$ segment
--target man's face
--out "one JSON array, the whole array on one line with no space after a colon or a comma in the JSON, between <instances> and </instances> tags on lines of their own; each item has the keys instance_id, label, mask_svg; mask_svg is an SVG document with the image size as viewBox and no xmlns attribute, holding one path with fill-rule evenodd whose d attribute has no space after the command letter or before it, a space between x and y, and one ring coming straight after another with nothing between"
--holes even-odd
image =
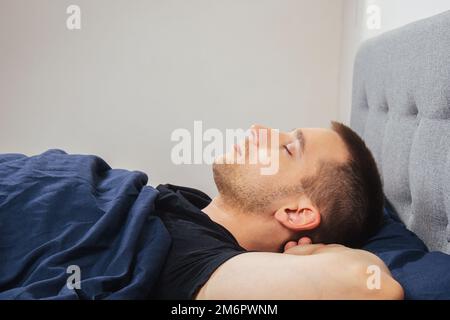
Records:
<instances>
[{"instance_id":1,"label":"man's face","mask_svg":"<svg viewBox=\"0 0 450 320\"><path fill-rule=\"evenodd\" d=\"M251 130L252 134L247 137L226 154L217 158L213 166L214 178L220 194L232 205L240 209L244 212L266 212L291 197L301 193L301 180L308 176L313 176L322 161L335 161L342 162L346 161L348 154L346 146L338 134L331 129L313 128L306 128L296 129L289 132L279 132L272 129L258 125L252 125ZM267 167L267 162L259 161L263 157L257 157L257 162L250 162L251 154L267 154L271 162L278 160L278 168L274 174L264 175L260 172L262 167ZM246 160L237 163L239 156ZM278 139L273 139L278 134Z\"/></svg>"}]
</instances>

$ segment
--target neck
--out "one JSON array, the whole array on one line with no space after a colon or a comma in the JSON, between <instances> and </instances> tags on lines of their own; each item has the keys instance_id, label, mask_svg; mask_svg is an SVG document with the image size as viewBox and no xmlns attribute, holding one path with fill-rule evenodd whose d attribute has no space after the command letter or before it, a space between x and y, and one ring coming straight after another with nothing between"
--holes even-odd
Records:
<instances>
[{"instance_id":1,"label":"neck","mask_svg":"<svg viewBox=\"0 0 450 320\"><path fill-rule=\"evenodd\" d=\"M253 214L241 212L228 205L220 196L214 198L208 206L202 210L205 213L215 222L221 225L229 231L236 239L241 247L247 250L256 251L271 251L275 252L279 249L270 242L270 237L266 237L262 218L255 217Z\"/></svg>"}]
</instances>

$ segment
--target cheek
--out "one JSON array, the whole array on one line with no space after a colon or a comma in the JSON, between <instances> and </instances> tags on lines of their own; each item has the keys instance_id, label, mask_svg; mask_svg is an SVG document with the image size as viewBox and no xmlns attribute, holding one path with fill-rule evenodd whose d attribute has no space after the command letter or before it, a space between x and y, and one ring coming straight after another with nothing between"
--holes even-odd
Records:
<instances>
[{"instance_id":1,"label":"cheek","mask_svg":"<svg viewBox=\"0 0 450 320\"><path fill-rule=\"evenodd\" d=\"M238 169L239 177L240 181L258 190L270 190L277 189L286 178L286 175L280 170L278 170L278 173L271 175L266 175L261 173L261 169L265 166L257 165L249 165L240 165Z\"/></svg>"},{"instance_id":2,"label":"cheek","mask_svg":"<svg viewBox=\"0 0 450 320\"><path fill-rule=\"evenodd\" d=\"M286 177L286 176L291 177L296 177L300 175L302 170L302 166L299 160L295 160L284 157L280 157L279 168L280 168L279 172L281 176Z\"/></svg>"}]
</instances>

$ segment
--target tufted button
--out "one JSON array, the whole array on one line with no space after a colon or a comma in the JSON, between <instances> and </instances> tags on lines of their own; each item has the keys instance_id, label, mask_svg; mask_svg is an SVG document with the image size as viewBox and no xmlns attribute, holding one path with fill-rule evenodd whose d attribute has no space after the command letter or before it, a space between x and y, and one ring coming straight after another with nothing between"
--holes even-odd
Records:
<instances>
[{"instance_id":1,"label":"tufted button","mask_svg":"<svg viewBox=\"0 0 450 320\"><path fill-rule=\"evenodd\" d=\"M411 104L408 111L409 111L409 114L413 116L417 116L418 114L418 109L416 104Z\"/></svg>"},{"instance_id":2,"label":"tufted button","mask_svg":"<svg viewBox=\"0 0 450 320\"><path fill-rule=\"evenodd\" d=\"M388 112L389 110L389 105L386 98L384 99L383 100L380 106L380 110L384 112Z\"/></svg>"},{"instance_id":3,"label":"tufted button","mask_svg":"<svg viewBox=\"0 0 450 320\"><path fill-rule=\"evenodd\" d=\"M365 87L364 90L362 92L362 107L366 109L369 109L369 103L367 95L367 90Z\"/></svg>"}]
</instances>

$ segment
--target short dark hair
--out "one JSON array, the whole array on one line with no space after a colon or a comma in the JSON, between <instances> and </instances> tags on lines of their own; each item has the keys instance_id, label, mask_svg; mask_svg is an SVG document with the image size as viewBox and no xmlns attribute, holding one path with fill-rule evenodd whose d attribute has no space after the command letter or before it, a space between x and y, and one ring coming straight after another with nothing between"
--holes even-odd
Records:
<instances>
[{"instance_id":1,"label":"short dark hair","mask_svg":"<svg viewBox=\"0 0 450 320\"><path fill-rule=\"evenodd\" d=\"M331 127L343 140L349 153L349 159L343 163L327 161L321 163L315 175L303 179L302 183L305 193L320 210L322 220L318 228L306 234L312 239L313 243L336 243L355 248L363 246L364 242L378 230L382 221L384 200L380 175L375 161L372 154L362 139L350 128L338 122L332 122Z\"/></svg>"}]
</instances>

